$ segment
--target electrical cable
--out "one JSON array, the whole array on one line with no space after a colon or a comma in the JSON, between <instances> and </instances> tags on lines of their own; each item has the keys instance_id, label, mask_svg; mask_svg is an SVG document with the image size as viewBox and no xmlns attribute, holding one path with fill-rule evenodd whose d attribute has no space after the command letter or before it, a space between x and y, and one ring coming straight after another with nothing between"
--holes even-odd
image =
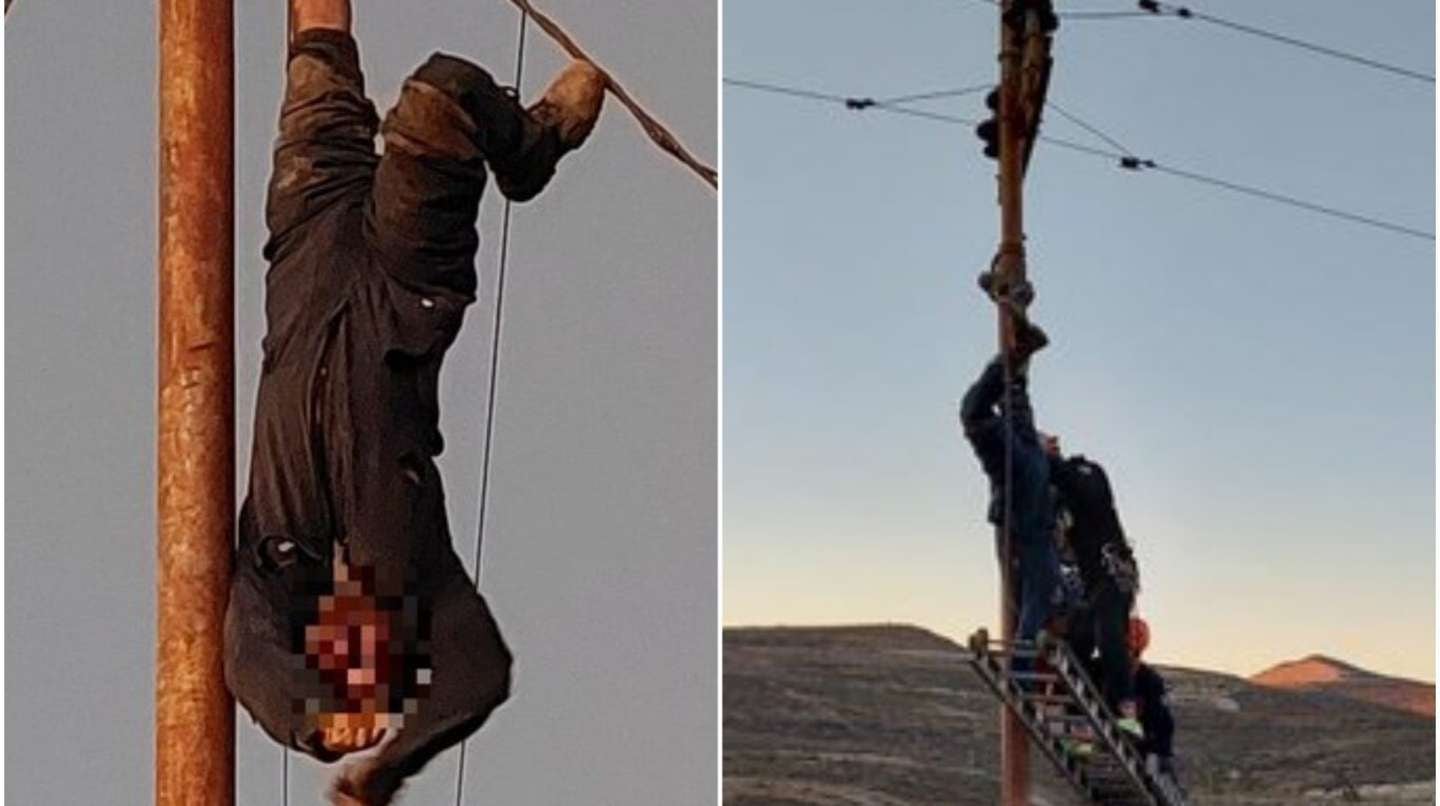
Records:
<instances>
[{"instance_id":1,"label":"electrical cable","mask_svg":"<svg viewBox=\"0 0 1440 806\"><path fill-rule=\"evenodd\" d=\"M512 210L512 203L507 199L503 207L501 238L497 275L493 322L486 419L476 545L473 565L476 588L481 584L481 560L490 487L492 446L494 431L504 292L505 272L508 260ZM526 32L529 15L528 10L522 8L518 34L517 52L513 86L518 94L522 84L525 53ZM462 805L467 739L461 741L455 793L455 806Z\"/></svg>"},{"instance_id":2,"label":"electrical cable","mask_svg":"<svg viewBox=\"0 0 1440 806\"><path fill-rule=\"evenodd\" d=\"M1113 152L1041 134L1036 140L1066 149L1116 161L1119 168L1138 172L1147 169L1254 197L1416 238L1435 241L1434 233L1369 216L1343 210L1263 188L1162 164L1152 159L1141 159L1123 149ZM725 78L725 84L754 90L843 104L854 99L774 84ZM974 125L976 121L944 114L875 103L863 108L874 108L884 112L922 118L952 125ZM1101 136L1099 130L1089 127L1097 136Z\"/></svg>"},{"instance_id":3,"label":"electrical cable","mask_svg":"<svg viewBox=\"0 0 1440 806\"><path fill-rule=\"evenodd\" d=\"M1179 6L1153 0L1139 0L1137 4L1142 10L1151 14L1182 19L1194 19L1279 43L1350 62L1358 65L1433 84L1435 76L1319 44L1284 34L1193 10L1185 6Z\"/></svg>"}]
</instances>

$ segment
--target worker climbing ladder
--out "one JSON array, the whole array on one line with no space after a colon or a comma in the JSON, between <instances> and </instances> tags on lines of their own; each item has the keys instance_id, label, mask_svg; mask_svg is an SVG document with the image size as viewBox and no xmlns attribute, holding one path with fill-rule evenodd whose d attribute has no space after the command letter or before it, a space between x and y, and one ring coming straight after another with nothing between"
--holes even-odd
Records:
<instances>
[{"instance_id":1,"label":"worker climbing ladder","mask_svg":"<svg viewBox=\"0 0 1440 806\"><path fill-rule=\"evenodd\" d=\"M1153 773L1125 734L1118 727L1114 715L1067 644L1051 639L1037 643L993 640L983 628L969 637L967 661L991 691L1024 727L1031 741L1083 799L1107 806L1186 806L1185 796L1170 777ZM1081 738L1094 749L1084 755L1075 752ZM1014 660L1020 660L1023 671L1013 670Z\"/></svg>"}]
</instances>

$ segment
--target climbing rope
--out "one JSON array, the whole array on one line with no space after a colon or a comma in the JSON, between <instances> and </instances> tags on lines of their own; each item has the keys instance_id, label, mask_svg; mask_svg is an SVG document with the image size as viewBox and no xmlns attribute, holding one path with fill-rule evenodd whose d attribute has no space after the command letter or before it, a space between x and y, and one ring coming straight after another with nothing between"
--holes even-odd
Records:
<instances>
[{"instance_id":1,"label":"climbing rope","mask_svg":"<svg viewBox=\"0 0 1440 806\"><path fill-rule=\"evenodd\" d=\"M492 447L494 428L505 276L508 259L512 204L507 198L503 206L500 252L498 264L492 331L492 344L488 388L477 535L473 564L475 583L478 590L481 578L481 555L485 530L490 484ZM520 93L523 76L526 35L529 11L522 8L518 31L513 86ZM468 739L461 741L455 793L455 805L461 806Z\"/></svg>"}]
</instances>

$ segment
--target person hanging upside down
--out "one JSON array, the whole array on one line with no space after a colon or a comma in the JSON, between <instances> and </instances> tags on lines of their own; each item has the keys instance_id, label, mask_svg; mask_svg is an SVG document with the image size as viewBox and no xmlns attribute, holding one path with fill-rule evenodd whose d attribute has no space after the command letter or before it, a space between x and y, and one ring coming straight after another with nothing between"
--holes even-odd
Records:
<instances>
[{"instance_id":1,"label":"person hanging upside down","mask_svg":"<svg viewBox=\"0 0 1440 806\"><path fill-rule=\"evenodd\" d=\"M1067 527L1063 537L1075 558L1084 591L1083 606L1071 616L1066 637L1077 657L1086 662L1098 647L1100 655L1100 685L1105 698L1118 717L1118 726L1135 736L1143 734L1135 700L1126 635L1128 621L1139 587L1139 575L1134 556L1120 522L1108 478L1102 466L1080 454L1063 457L1058 438L1049 435L1042 439L1050 464L1050 474Z\"/></svg>"},{"instance_id":2,"label":"person hanging upside down","mask_svg":"<svg viewBox=\"0 0 1440 806\"><path fill-rule=\"evenodd\" d=\"M1007 449L1012 463L1009 502L1012 532L1010 557L1005 556L1003 543L996 547L1002 566L1018 570L1012 604L1018 603L1017 640L1033 640L1054 614L1062 598L1058 560L1053 540L1054 510L1049 489L1049 462L1040 444L1027 391L1029 357L1046 345L1046 337L1038 327L1017 320L1016 345L1008 355L998 355L988 364L963 398L959 413L962 428L991 484L991 498L987 517L992 524L1005 528ZM1007 395L1007 364L1010 384Z\"/></svg>"},{"instance_id":3,"label":"person hanging upside down","mask_svg":"<svg viewBox=\"0 0 1440 806\"><path fill-rule=\"evenodd\" d=\"M442 451L436 392L441 364L476 293L477 211L488 177L510 201L527 201L545 188L562 156L582 145L599 116L605 84L602 73L584 61L570 64L528 110L478 65L437 53L410 76L382 126L366 94L347 0L290 0L292 37L267 207L266 330L248 491L241 509L236 563L225 624L225 676L232 693L271 738L326 762L374 747L373 755L341 772L330 795L336 804L383 804L435 755L472 734L509 695L511 656L486 605L452 547L436 456ZM384 155L374 153L377 128L384 135Z\"/></svg>"}]
</instances>

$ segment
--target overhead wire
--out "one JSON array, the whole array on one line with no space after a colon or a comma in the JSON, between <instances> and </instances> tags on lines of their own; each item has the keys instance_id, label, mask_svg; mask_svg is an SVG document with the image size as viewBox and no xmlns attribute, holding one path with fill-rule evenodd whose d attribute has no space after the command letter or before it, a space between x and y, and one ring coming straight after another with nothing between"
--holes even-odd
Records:
<instances>
[{"instance_id":1,"label":"overhead wire","mask_svg":"<svg viewBox=\"0 0 1440 806\"><path fill-rule=\"evenodd\" d=\"M1068 111L1059 104L1051 99L1047 99L1045 104L1070 121L1127 155L1133 156L1133 152L1118 141L1074 114Z\"/></svg>"},{"instance_id":2,"label":"overhead wire","mask_svg":"<svg viewBox=\"0 0 1440 806\"><path fill-rule=\"evenodd\" d=\"M1126 11L1122 10L1104 11L1058 11L1057 16L1062 18L1077 19L1107 19L1129 17L1153 17L1152 13L1145 11ZM971 0L974 2L994 7L999 6L999 0Z\"/></svg>"},{"instance_id":3,"label":"overhead wire","mask_svg":"<svg viewBox=\"0 0 1440 806\"><path fill-rule=\"evenodd\" d=\"M1114 161L1120 168L1136 172L1150 170L1257 198L1407 236L1434 241L1435 233L1374 217L1348 211L1259 187L1163 164L1153 159L1138 157L1116 141L1109 144L1116 150L1107 150L1048 135L1038 135L1037 141L1073 151ZM722 83L747 89L846 105L852 99L842 95L814 92L800 88L756 81L724 78ZM925 119L947 124L974 126L978 121L955 116L904 107L876 103L862 108L874 108L884 112ZM1088 131L1107 140L1114 140L1089 124L1084 124Z\"/></svg>"},{"instance_id":4,"label":"overhead wire","mask_svg":"<svg viewBox=\"0 0 1440 806\"><path fill-rule=\"evenodd\" d=\"M1165 18L1195 20L1285 45L1407 78L1434 84L1434 75L1357 54L1352 52L1302 39L1291 35L1195 10L1190 7L1152 0L1136 0L1136 10L1057 11L1058 18L1078 20L1100 20L1129 19L1146 17L1154 19ZM999 0L971 0L974 2L994 7L999 5Z\"/></svg>"},{"instance_id":5,"label":"overhead wire","mask_svg":"<svg viewBox=\"0 0 1440 806\"><path fill-rule=\"evenodd\" d=\"M1434 84L1436 78L1432 75L1335 48L1315 43L1285 34L1194 10L1188 7L1152 0L1138 0L1137 5L1148 14L1185 19L1193 19L1283 44L1396 75Z\"/></svg>"},{"instance_id":6,"label":"overhead wire","mask_svg":"<svg viewBox=\"0 0 1440 806\"><path fill-rule=\"evenodd\" d=\"M992 89L994 85L992 81L987 83L955 89L945 89L928 92L882 98L874 102L878 105L888 105L901 104L935 99L959 97Z\"/></svg>"},{"instance_id":7,"label":"overhead wire","mask_svg":"<svg viewBox=\"0 0 1440 806\"><path fill-rule=\"evenodd\" d=\"M481 562L490 489L492 449L497 395L505 278L508 260L512 213L512 202L506 198L503 209L492 331L484 447L483 445L481 485L473 568L476 588L481 584ZM530 12L522 7L518 32L513 86L518 94L522 86L527 26ZM455 805L461 806L468 738L460 742L455 793Z\"/></svg>"}]
</instances>

